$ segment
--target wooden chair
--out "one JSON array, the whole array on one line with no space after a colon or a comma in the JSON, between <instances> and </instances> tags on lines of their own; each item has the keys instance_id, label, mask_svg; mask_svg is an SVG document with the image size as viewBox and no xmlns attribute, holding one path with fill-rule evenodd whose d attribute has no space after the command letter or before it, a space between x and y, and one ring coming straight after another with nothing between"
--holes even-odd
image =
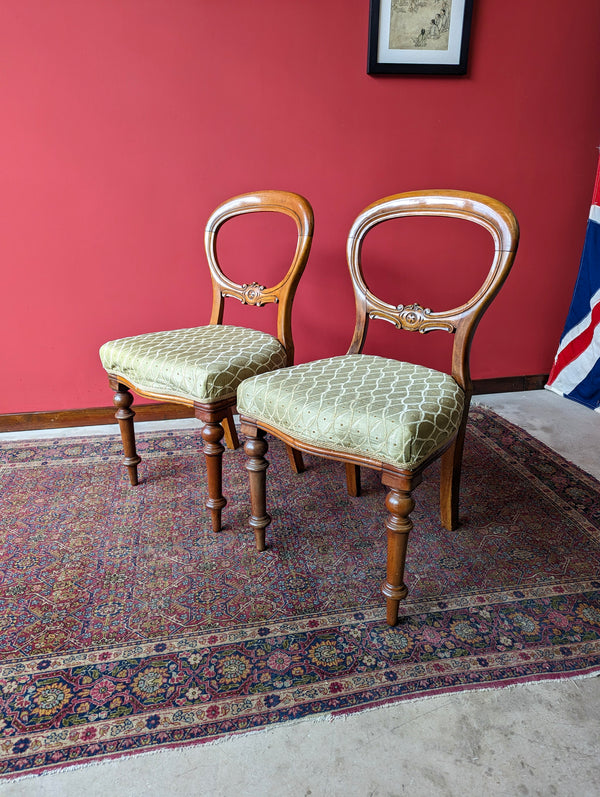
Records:
<instances>
[{"instance_id":1,"label":"wooden chair","mask_svg":"<svg viewBox=\"0 0 600 797\"><path fill-rule=\"evenodd\" d=\"M222 493L222 439L224 435L228 446L236 449L239 444L233 420L237 387L247 377L291 365L294 357L291 317L293 297L310 253L313 231L313 211L307 200L296 194L283 191L266 190L234 197L218 207L208 221L205 233L205 246L213 287L212 312L208 326L151 333L107 342L100 348L100 356L112 389L124 447L126 464L132 486L138 483L137 467L141 460L136 451L134 432L131 388L138 395L194 407L195 416L203 422L202 435L207 466L208 500L213 530L221 530L221 512L227 502ZM293 260L282 280L272 288L254 282L236 284L223 273L217 255L217 236L224 223L237 216L257 212L273 212L285 214L293 219L297 228L297 243ZM225 298L235 298L243 304L260 307L268 303L277 303L277 337L244 327L223 325ZM290 451L292 463L297 471L302 469L301 453Z\"/></svg>"},{"instance_id":2,"label":"wooden chair","mask_svg":"<svg viewBox=\"0 0 600 797\"><path fill-rule=\"evenodd\" d=\"M511 210L500 202L478 194L444 190L410 192L385 198L367 207L355 220L347 241L347 257L356 300L356 325L348 354L312 362L246 380L238 390L238 409L245 434L252 507L250 525L254 530L258 550L265 550L265 530L271 520L266 510L265 488L268 446L264 436L269 432L299 450L344 462L349 473L361 465L380 471L383 484L389 488L385 502L388 513L385 523L388 541L387 574L381 590L387 599L387 623L397 624L399 603L408 594L403 578L408 536L413 524L409 516L414 506L412 491L420 483L424 469L441 456L441 523L450 530L457 528L459 489L464 436L472 390L468 356L477 324L505 280L515 257L519 237L518 224ZM490 269L480 289L465 304L447 311L434 312L417 304L392 306L376 297L367 286L361 268L361 251L366 234L383 221L410 216L441 216L468 220L484 227L494 239L495 251ZM424 333L439 329L454 335L450 374L387 358L361 354L370 319L384 319L402 330Z\"/></svg>"}]
</instances>

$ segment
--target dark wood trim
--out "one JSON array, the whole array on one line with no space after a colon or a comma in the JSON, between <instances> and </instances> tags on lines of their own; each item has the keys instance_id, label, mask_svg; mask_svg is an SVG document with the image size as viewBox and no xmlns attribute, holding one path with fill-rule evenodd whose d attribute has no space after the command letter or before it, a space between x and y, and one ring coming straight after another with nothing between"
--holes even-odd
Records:
<instances>
[{"instance_id":1,"label":"dark wood trim","mask_svg":"<svg viewBox=\"0 0 600 797\"><path fill-rule=\"evenodd\" d=\"M0 432L11 432L94 425L114 424L117 431L117 424L113 407L100 407L96 408L42 412L7 414L0 414ZM517 376L474 380L474 395L490 393L511 392L542 389L547 382L548 374L537 375ZM155 421L194 417L194 409L183 405L162 402L158 403L134 405L137 421Z\"/></svg>"},{"instance_id":2,"label":"dark wood trim","mask_svg":"<svg viewBox=\"0 0 600 797\"><path fill-rule=\"evenodd\" d=\"M543 389L548 379L549 374L541 374L537 375L529 375L473 380L474 394L479 395L490 393L515 392Z\"/></svg>"},{"instance_id":3,"label":"dark wood trim","mask_svg":"<svg viewBox=\"0 0 600 797\"><path fill-rule=\"evenodd\" d=\"M118 431L114 406L71 410L9 414L0 414L0 432L13 432L94 425L115 424L115 431ZM134 405L135 421L155 421L194 417L194 408L182 405L164 402L159 403Z\"/></svg>"}]
</instances>

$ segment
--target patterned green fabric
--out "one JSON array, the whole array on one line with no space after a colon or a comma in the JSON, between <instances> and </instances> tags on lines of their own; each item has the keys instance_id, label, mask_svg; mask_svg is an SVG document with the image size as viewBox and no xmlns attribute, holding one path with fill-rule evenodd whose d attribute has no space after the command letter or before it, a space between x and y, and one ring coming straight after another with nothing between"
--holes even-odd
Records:
<instances>
[{"instance_id":1,"label":"patterned green fabric","mask_svg":"<svg viewBox=\"0 0 600 797\"><path fill-rule=\"evenodd\" d=\"M102 365L108 373L123 377L140 391L193 400L200 403L210 403L235 396L238 386L243 379L286 366L286 351L277 339L268 334L247 328L223 325L210 325L201 327L151 333L107 342L99 349Z\"/></svg>"},{"instance_id":2,"label":"patterned green fabric","mask_svg":"<svg viewBox=\"0 0 600 797\"><path fill-rule=\"evenodd\" d=\"M300 365L252 378L244 382L238 390L238 411L244 415L269 425L301 441L332 450L362 455L399 467L410 469L415 467L449 439L459 427L464 403L464 393L451 376L425 367L368 355L346 355Z\"/></svg>"}]
</instances>

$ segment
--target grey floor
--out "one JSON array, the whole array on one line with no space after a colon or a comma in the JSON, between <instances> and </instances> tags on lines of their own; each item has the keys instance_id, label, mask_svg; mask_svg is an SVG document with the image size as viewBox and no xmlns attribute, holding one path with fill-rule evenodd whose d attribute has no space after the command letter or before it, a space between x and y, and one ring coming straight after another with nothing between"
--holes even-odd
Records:
<instances>
[{"instance_id":1,"label":"grey floor","mask_svg":"<svg viewBox=\"0 0 600 797\"><path fill-rule=\"evenodd\" d=\"M597 797L600 793L600 677L517 686L500 690L464 692L393 705L340 718L300 721L226 739L220 742L130 757L0 784L0 793L8 797L72 795L130 797L141 795L194 795L216 797L243 797L353 795L368 797L410 797L553 795L564 797ZM477 397L477 402L491 407L600 479L600 414L544 390ZM87 430L67 430L69 434L113 432L111 427L97 427Z\"/></svg>"}]
</instances>

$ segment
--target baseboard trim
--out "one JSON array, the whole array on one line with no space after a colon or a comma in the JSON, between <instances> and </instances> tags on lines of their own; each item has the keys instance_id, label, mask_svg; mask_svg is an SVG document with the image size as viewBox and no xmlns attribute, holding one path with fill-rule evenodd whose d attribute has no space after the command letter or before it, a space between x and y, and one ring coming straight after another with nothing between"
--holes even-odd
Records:
<instances>
[{"instance_id":1,"label":"baseboard trim","mask_svg":"<svg viewBox=\"0 0 600 797\"><path fill-rule=\"evenodd\" d=\"M0 414L0 432L11 432L41 430L45 429L112 424L116 424L114 407L100 407L96 408L42 412L10 414ZM194 412L193 408L177 404L164 402L160 403L133 405L136 415L136 421L158 421L194 417Z\"/></svg>"},{"instance_id":2,"label":"baseboard trim","mask_svg":"<svg viewBox=\"0 0 600 797\"><path fill-rule=\"evenodd\" d=\"M28 431L58 428L111 424L116 423L114 407L99 407L95 408L56 411L7 414L0 414L0 432L9 432ZM474 380L474 395L490 393L510 392L542 389L547 382L548 374L540 375L516 376ZM172 403L160 403L133 405L137 421L158 421L194 417L194 408Z\"/></svg>"},{"instance_id":3,"label":"baseboard trim","mask_svg":"<svg viewBox=\"0 0 600 797\"><path fill-rule=\"evenodd\" d=\"M516 376L474 380L474 395L480 395L489 393L516 392L543 389L548 380L549 374L541 374L537 375Z\"/></svg>"}]
</instances>

